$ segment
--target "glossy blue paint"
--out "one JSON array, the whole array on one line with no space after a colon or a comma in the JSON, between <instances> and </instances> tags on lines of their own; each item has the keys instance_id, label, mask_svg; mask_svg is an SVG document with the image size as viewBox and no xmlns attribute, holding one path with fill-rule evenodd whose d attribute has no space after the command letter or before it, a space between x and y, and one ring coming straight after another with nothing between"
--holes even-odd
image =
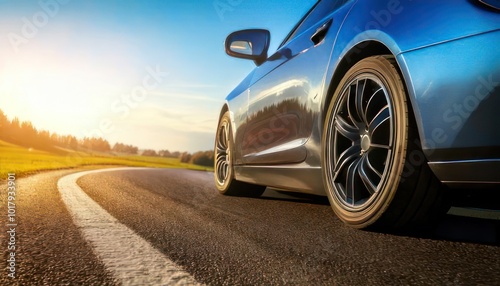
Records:
<instances>
[{"instance_id":1,"label":"glossy blue paint","mask_svg":"<svg viewBox=\"0 0 500 286\"><path fill-rule=\"evenodd\" d=\"M404 61L411 76L412 90L415 114L420 122L420 134L423 141L424 150L430 160L456 160L475 159L484 157L484 151L480 148L487 148L490 153L498 153L500 146L500 132L498 132L498 109L500 105L500 56L497 49L491 48L500 42L500 29L499 31L487 33L401 54L399 58ZM461 151L450 157L442 153L443 149L456 149Z\"/></svg>"},{"instance_id":2,"label":"glossy blue paint","mask_svg":"<svg viewBox=\"0 0 500 286\"><path fill-rule=\"evenodd\" d=\"M474 0L392 0L386 1L352 0L338 2L339 6L289 40L247 77L226 99L233 121L234 159L237 166L236 178L244 181L321 194L321 184L296 184L296 180L321 180L321 141L326 107L342 75L360 59L373 55L391 55L395 57L407 89L412 112L415 118L425 154L430 163L475 160L500 160L500 133L496 124L500 118L500 59L500 13ZM329 26L318 42L315 37L325 25ZM286 181L287 172L295 174L295 181ZM437 176L449 178L440 168ZM500 178L489 178L490 181L500 182ZM306 175L300 177L300 169Z\"/></svg>"}]
</instances>

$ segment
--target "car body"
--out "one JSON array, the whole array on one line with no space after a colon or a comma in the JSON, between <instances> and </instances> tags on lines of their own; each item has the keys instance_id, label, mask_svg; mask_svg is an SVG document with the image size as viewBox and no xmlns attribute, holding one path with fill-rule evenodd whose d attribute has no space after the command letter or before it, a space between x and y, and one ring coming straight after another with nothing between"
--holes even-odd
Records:
<instances>
[{"instance_id":1,"label":"car body","mask_svg":"<svg viewBox=\"0 0 500 286\"><path fill-rule=\"evenodd\" d=\"M336 214L349 225L361 228L372 226L399 226L426 221L442 209L446 187L500 186L500 133L497 124L500 120L500 40L500 3L495 0L453 0L431 1L393 0L385 1L363 0L321 0L313 7L289 34L275 53L268 57L269 31L256 29L235 32L226 38L226 52L232 56L254 60L257 66L227 97L221 112L215 147L215 182L222 194L260 195L264 186L287 190L328 196Z\"/></svg>"}]
</instances>

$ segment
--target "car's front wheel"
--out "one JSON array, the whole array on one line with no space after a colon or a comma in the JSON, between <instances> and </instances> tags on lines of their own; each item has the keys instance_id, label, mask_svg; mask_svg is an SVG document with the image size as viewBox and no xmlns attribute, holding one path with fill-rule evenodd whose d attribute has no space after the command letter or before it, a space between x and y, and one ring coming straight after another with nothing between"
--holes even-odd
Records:
<instances>
[{"instance_id":1,"label":"car's front wheel","mask_svg":"<svg viewBox=\"0 0 500 286\"><path fill-rule=\"evenodd\" d=\"M443 203L443 194L439 183L427 166L424 155L418 146L420 142L413 117L409 112L405 87L393 57L376 56L365 59L357 63L345 74L333 96L326 115L322 144L323 148L322 161L324 183L333 209L339 218L349 225L359 228L374 226L390 227L424 223L439 212ZM418 155L420 160L410 160Z\"/></svg>"},{"instance_id":2,"label":"car's front wheel","mask_svg":"<svg viewBox=\"0 0 500 286\"><path fill-rule=\"evenodd\" d=\"M247 183L235 180L235 177L233 165L233 143L230 116L227 110L220 119L219 122L216 134L214 154L214 174L216 186L220 193L226 195L235 196L258 197L265 191L266 187Z\"/></svg>"}]
</instances>

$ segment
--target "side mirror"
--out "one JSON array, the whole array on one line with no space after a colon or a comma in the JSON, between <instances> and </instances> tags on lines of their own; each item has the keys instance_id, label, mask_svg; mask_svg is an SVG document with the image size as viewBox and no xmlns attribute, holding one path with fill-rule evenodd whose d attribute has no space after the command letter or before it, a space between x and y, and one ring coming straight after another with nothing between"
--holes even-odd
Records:
<instances>
[{"instance_id":1,"label":"side mirror","mask_svg":"<svg viewBox=\"0 0 500 286\"><path fill-rule=\"evenodd\" d=\"M270 42L270 33L268 30L258 29L252 29L248 30L244 30L238 31L232 33L226 38L225 45L225 50L227 54L233 57L253 60L257 66L261 65L267 58L267 54Z\"/></svg>"}]
</instances>

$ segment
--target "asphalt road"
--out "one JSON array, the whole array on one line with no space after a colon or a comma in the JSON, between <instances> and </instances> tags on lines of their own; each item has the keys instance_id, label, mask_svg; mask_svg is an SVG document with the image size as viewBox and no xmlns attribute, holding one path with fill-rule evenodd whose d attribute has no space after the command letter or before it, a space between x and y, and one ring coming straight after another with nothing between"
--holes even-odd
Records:
<instances>
[{"instance_id":1,"label":"asphalt road","mask_svg":"<svg viewBox=\"0 0 500 286\"><path fill-rule=\"evenodd\" d=\"M212 173L182 170L149 169L105 172L86 175L77 180L78 185L96 202L120 223L127 227L166 257L190 274L200 283L211 285L500 285L500 230L499 220L447 215L433 233L384 233L356 230L346 227L336 218L326 200L318 197L292 197L268 189L262 198L257 199L220 196L213 185ZM0 185L0 220L3 226L0 237L4 264L0 279L0 285L117 285L119 281L95 246L82 233L82 225L76 225L57 187L59 178L76 171L56 171L16 180L16 279L8 278L8 241L6 181ZM129 261L133 255L124 253L123 260ZM113 242L108 244L110 248L116 247ZM129 245L138 245L132 240Z\"/></svg>"}]
</instances>

